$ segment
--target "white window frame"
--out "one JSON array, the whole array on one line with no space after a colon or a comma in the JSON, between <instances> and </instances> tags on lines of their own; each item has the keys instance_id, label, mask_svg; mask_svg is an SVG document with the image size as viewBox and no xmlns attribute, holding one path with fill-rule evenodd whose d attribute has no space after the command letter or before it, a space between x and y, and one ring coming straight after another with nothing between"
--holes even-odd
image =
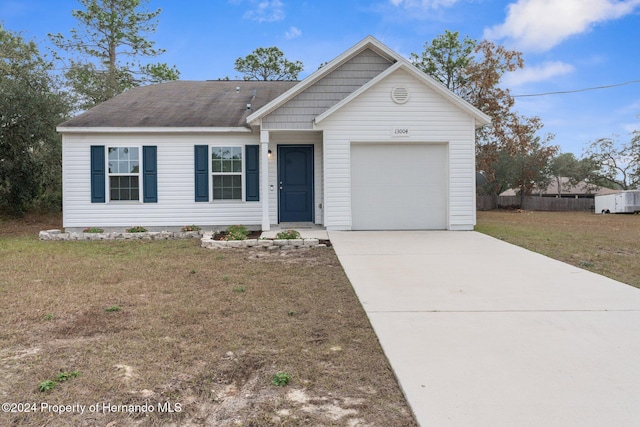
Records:
<instances>
[{"instance_id":1,"label":"white window frame","mask_svg":"<svg viewBox=\"0 0 640 427\"><path fill-rule=\"evenodd\" d=\"M245 152L245 146L240 144L216 144L209 146L209 155L208 153L210 171L209 175L210 189L210 200L215 203L234 203L245 202L245 167L246 163ZM240 148L241 170L240 172L213 172L213 150L221 148ZM239 175L241 178L241 199L216 199L214 196L213 176L224 176L226 175Z\"/></svg>"},{"instance_id":2,"label":"white window frame","mask_svg":"<svg viewBox=\"0 0 640 427\"><path fill-rule=\"evenodd\" d=\"M137 204L143 202L143 184L142 179L143 161L142 146L134 144L120 144L110 145L106 144L105 149L106 151L105 155L106 181L106 188L109 203L128 204ZM113 148L136 148L138 151L138 173L111 173L109 167L109 150ZM111 200L111 177L116 177L119 176L138 176L138 200Z\"/></svg>"}]
</instances>

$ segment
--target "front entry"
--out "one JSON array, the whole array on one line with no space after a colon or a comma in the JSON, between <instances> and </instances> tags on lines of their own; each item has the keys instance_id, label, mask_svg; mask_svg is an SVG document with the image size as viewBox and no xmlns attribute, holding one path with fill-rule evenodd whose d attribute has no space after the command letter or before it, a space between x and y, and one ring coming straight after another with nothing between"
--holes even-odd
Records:
<instances>
[{"instance_id":1,"label":"front entry","mask_svg":"<svg viewBox=\"0 0 640 427\"><path fill-rule=\"evenodd\" d=\"M313 222L313 145L283 145L278 147L278 173L279 195L278 205L279 213L279 222Z\"/></svg>"}]
</instances>

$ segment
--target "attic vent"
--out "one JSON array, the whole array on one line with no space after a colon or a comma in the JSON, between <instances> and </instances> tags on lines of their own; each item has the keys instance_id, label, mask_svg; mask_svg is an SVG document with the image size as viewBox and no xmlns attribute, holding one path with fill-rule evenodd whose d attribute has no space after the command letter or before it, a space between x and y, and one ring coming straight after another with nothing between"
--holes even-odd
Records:
<instances>
[{"instance_id":1,"label":"attic vent","mask_svg":"<svg viewBox=\"0 0 640 427\"><path fill-rule=\"evenodd\" d=\"M405 87L396 87L392 89L391 96L393 101L398 104L403 104L407 102L409 98L409 92L407 88Z\"/></svg>"}]
</instances>

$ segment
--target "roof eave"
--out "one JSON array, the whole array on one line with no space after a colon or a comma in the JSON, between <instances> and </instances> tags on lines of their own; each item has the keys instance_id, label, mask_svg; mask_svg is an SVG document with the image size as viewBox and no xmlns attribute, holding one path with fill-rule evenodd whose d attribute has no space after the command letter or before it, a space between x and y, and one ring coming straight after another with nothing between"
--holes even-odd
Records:
<instances>
[{"instance_id":1,"label":"roof eave","mask_svg":"<svg viewBox=\"0 0 640 427\"><path fill-rule=\"evenodd\" d=\"M79 127L57 126L56 131L62 134L103 134L126 133L144 134L155 133L171 134L200 133L252 133L252 129L245 127Z\"/></svg>"}]
</instances>

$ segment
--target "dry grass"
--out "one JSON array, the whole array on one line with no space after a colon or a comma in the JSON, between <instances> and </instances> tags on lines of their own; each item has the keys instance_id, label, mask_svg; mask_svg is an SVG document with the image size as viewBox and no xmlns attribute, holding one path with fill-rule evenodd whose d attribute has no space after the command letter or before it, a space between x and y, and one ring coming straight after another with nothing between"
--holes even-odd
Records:
<instances>
[{"instance_id":1,"label":"dry grass","mask_svg":"<svg viewBox=\"0 0 640 427\"><path fill-rule=\"evenodd\" d=\"M35 402L36 413L0 413L0 425L166 425L257 426L416 426L375 335L335 255L331 248L269 253L244 250L216 251L201 249L196 241L116 242L38 242L29 226L24 237L17 226L4 228L0 240L0 301L4 326L0 331L0 397L3 402ZM152 405L154 412L133 411L113 413L89 412L89 405L106 403L113 405ZM58 373L78 370L81 376L56 385L52 391L38 392L39 381L54 379ZM85 413L59 414L40 411L42 403L86 406ZM272 376L279 371L289 373L292 381L284 388L271 385ZM167 401L176 412L159 411ZM56 220L42 223L39 228L51 228Z\"/></svg>"},{"instance_id":2,"label":"dry grass","mask_svg":"<svg viewBox=\"0 0 640 427\"><path fill-rule=\"evenodd\" d=\"M478 212L478 223L476 230L565 262L640 288L640 215L599 215L583 212L492 211Z\"/></svg>"}]
</instances>

